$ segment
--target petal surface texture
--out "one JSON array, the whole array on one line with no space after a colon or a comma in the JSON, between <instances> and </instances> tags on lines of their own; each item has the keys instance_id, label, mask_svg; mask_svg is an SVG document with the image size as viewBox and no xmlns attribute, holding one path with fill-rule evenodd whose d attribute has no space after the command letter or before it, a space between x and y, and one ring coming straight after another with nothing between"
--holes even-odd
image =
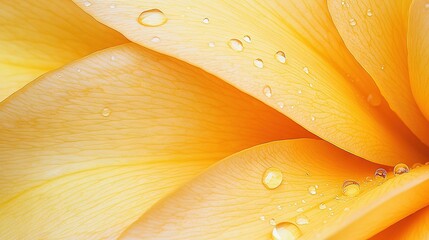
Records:
<instances>
[{"instance_id":1,"label":"petal surface texture","mask_svg":"<svg viewBox=\"0 0 429 240\"><path fill-rule=\"evenodd\" d=\"M408 27L408 49L409 53L408 58L411 88L417 103L426 118L429 119L429 101L428 103L429 95L429 55L429 2L422 0L416 0L411 4Z\"/></svg>"},{"instance_id":2,"label":"petal surface texture","mask_svg":"<svg viewBox=\"0 0 429 240\"><path fill-rule=\"evenodd\" d=\"M0 235L2 239L114 239L156 201L216 161L238 151L257 144L278 139L308 137L313 136L283 115L209 74L184 62L151 51L134 44L127 44L98 52L43 76L0 104Z\"/></svg>"},{"instance_id":3,"label":"petal surface texture","mask_svg":"<svg viewBox=\"0 0 429 240\"><path fill-rule=\"evenodd\" d=\"M374 162L392 165L402 161L422 161L428 153L423 145L390 110L367 73L363 70L348 51L341 39L330 17L326 1L303 0L285 1L224 1L218 0L208 1L172 0L159 1L143 0L129 0L114 2L94 0L91 6L85 6L85 1L76 0L77 4L100 21L124 34L130 40L145 46L178 58L202 68L275 108L311 132L345 150ZM154 18L141 18L152 14ZM163 20L156 23L153 19Z\"/></svg>"},{"instance_id":4,"label":"petal surface texture","mask_svg":"<svg viewBox=\"0 0 429 240\"><path fill-rule=\"evenodd\" d=\"M365 178L372 176L379 166L349 154L321 140L300 139L274 142L261 145L248 149L227 158L217 164L176 192L155 205L123 234L122 239L270 239L274 223L289 222L296 224L302 234L301 239L366 239L406 216L427 205L429 201L426 195L429 185L429 166L418 168L397 177L389 176L388 180L378 186L374 181L364 183ZM264 172L271 167L279 168L283 174L283 183L275 190L267 190L261 182ZM356 195L346 196L341 193L344 180L352 180L360 182L360 192Z\"/></svg>"},{"instance_id":5,"label":"petal surface texture","mask_svg":"<svg viewBox=\"0 0 429 240\"><path fill-rule=\"evenodd\" d=\"M122 35L96 21L68 0L58 0L52 1L46 0L10 1L0 0L0 102L4 99L40 75L98 50L123 43L127 41Z\"/></svg>"},{"instance_id":6,"label":"petal surface texture","mask_svg":"<svg viewBox=\"0 0 429 240\"><path fill-rule=\"evenodd\" d=\"M395 236L395 239L406 240L414 240L429 239L429 206L424 208L394 224L388 228L371 238L371 240L382 240L392 238L390 237Z\"/></svg>"},{"instance_id":7,"label":"petal surface texture","mask_svg":"<svg viewBox=\"0 0 429 240\"><path fill-rule=\"evenodd\" d=\"M377 1L367 0L360 1L340 0L328 0L329 9L333 20L346 45L354 56L365 69L373 78L385 98L391 107L411 130L425 143L429 146L429 123L419 109L413 96L410 85L409 71L407 56L407 41L408 13L410 6L411 0L381 0ZM418 33L427 35L427 32ZM427 55L426 60L427 65Z\"/></svg>"}]
</instances>

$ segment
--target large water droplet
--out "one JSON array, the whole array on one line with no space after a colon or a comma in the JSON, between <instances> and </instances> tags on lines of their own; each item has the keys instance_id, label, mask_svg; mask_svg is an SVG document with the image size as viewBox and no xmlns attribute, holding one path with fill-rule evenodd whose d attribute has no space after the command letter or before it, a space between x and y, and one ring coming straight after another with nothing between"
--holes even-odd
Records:
<instances>
[{"instance_id":1,"label":"large water droplet","mask_svg":"<svg viewBox=\"0 0 429 240\"><path fill-rule=\"evenodd\" d=\"M246 34L243 38L244 41L248 43L251 43L251 37L247 35Z\"/></svg>"},{"instance_id":2,"label":"large water droplet","mask_svg":"<svg viewBox=\"0 0 429 240\"><path fill-rule=\"evenodd\" d=\"M266 97L270 98L272 95L272 91L270 86L266 85L263 89L263 92Z\"/></svg>"},{"instance_id":3,"label":"large water droplet","mask_svg":"<svg viewBox=\"0 0 429 240\"><path fill-rule=\"evenodd\" d=\"M271 168L266 169L263 175L262 180L263 185L268 189L274 189L278 187L279 187L283 180L283 176L281 170L277 168L273 167L269 167Z\"/></svg>"},{"instance_id":4,"label":"large water droplet","mask_svg":"<svg viewBox=\"0 0 429 240\"><path fill-rule=\"evenodd\" d=\"M278 51L275 55L276 60L281 63L285 63L286 61L286 57L284 52L282 51Z\"/></svg>"},{"instance_id":5,"label":"large water droplet","mask_svg":"<svg viewBox=\"0 0 429 240\"><path fill-rule=\"evenodd\" d=\"M138 20L138 21L141 25L151 27L155 27L160 26L166 23L167 22L167 18L163 12L161 10L157 9L151 9L149 10L144 11L139 15Z\"/></svg>"},{"instance_id":6,"label":"large water droplet","mask_svg":"<svg viewBox=\"0 0 429 240\"><path fill-rule=\"evenodd\" d=\"M374 179L379 183L381 183L385 181L387 177L387 171L383 168L379 168L375 171L374 175Z\"/></svg>"},{"instance_id":7,"label":"large water droplet","mask_svg":"<svg viewBox=\"0 0 429 240\"><path fill-rule=\"evenodd\" d=\"M299 225L305 225L309 223L309 221L308 217L302 214L300 216L299 214L296 218L296 223Z\"/></svg>"},{"instance_id":8,"label":"large water droplet","mask_svg":"<svg viewBox=\"0 0 429 240\"><path fill-rule=\"evenodd\" d=\"M233 50L239 52L243 51L244 48L242 42L240 40L236 39L230 39L228 43L228 46Z\"/></svg>"},{"instance_id":9,"label":"large water droplet","mask_svg":"<svg viewBox=\"0 0 429 240\"><path fill-rule=\"evenodd\" d=\"M255 59L253 63L254 63L254 67L255 66L258 68L263 68L264 66L263 60L259 58L258 58L256 59Z\"/></svg>"},{"instance_id":10,"label":"large water droplet","mask_svg":"<svg viewBox=\"0 0 429 240\"><path fill-rule=\"evenodd\" d=\"M394 173L396 176L401 175L405 173L408 173L409 172L409 168L406 164L402 163L398 163L400 164L395 165L394 169Z\"/></svg>"},{"instance_id":11,"label":"large water droplet","mask_svg":"<svg viewBox=\"0 0 429 240\"><path fill-rule=\"evenodd\" d=\"M355 181L351 180L347 180L343 182L342 191L345 196L353 197L357 196L360 192L360 184Z\"/></svg>"},{"instance_id":12,"label":"large water droplet","mask_svg":"<svg viewBox=\"0 0 429 240\"><path fill-rule=\"evenodd\" d=\"M273 230L272 233L272 239L275 240L294 240L299 238L302 234L301 229L300 231L299 227L292 223L288 222L282 222L278 224L277 224Z\"/></svg>"},{"instance_id":13,"label":"large water droplet","mask_svg":"<svg viewBox=\"0 0 429 240\"><path fill-rule=\"evenodd\" d=\"M315 187L314 186L310 186L308 189L308 192L312 195L316 195L317 193L317 191Z\"/></svg>"}]
</instances>

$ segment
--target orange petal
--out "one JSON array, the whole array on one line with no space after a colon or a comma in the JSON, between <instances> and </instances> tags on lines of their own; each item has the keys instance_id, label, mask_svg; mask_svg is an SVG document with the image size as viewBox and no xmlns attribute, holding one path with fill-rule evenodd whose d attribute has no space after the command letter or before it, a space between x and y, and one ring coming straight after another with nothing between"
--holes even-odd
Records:
<instances>
[{"instance_id":1,"label":"orange petal","mask_svg":"<svg viewBox=\"0 0 429 240\"><path fill-rule=\"evenodd\" d=\"M363 239L368 237L407 215L427 205L429 200L424 193L429 190L429 166L418 168L410 172L390 179L380 185L363 181L369 176L373 176L375 170L380 166L355 157L321 140L300 139L270 143L254 147L227 158L208 170L172 195L164 199L145 214L122 235L124 239L202 239L245 239L270 239L272 229L271 222L290 222L296 224L302 232L302 239ZM275 190L266 190L260 181L264 172L269 167L275 167L283 171L283 183ZM342 183L348 179L360 182L360 194L354 197L342 196ZM307 224L299 225L298 222L305 223L307 219Z\"/></svg>"},{"instance_id":2,"label":"orange petal","mask_svg":"<svg viewBox=\"0 0 429 240\"><path fill-rule=\"evenodd\" d=\"M409 69L411 88L418 106L427 119L429 120L429 105L428 101L429 91L429 70L428 72L429 58L429 2L422 0L414 0L411 6L410 11L408 27L408 52L409 50L408 59Z\"/></svg>"},{"instance_id":3,"label":"orange petal","mask_svg":"<svg viewBox=\"0 0 429 240\"><path fill-rule=\"evenodd\" d=\"M403 239L414 240L429 239L429 206L409 216L396 223L378 234L371 238L371 240L382 240L392 238L390 237L395 236L395 239Z\"/></svg>"},{"instance_id":4,"label":"orange petal","mask_svg":"<svg viewBox=\"0 0 429 240\"><path fill-rule=\"evenodd\" d=\"M418 108L414 99L411 91L408 73L407 54L407 34L408 12L411 0L383 0L377 1L367 0L357 1L329 0L328 3L330 12L337 28L347 46L358 61L373 78L380 90L382 94L386 99L391 107L411 130L417 136L425 143L429 146L429 124Z\"/></svg>"},{"instance_id":5,"label":"orange petal","mask_svg":"<svg viewBox=\"0 0 429 240\"><path fill-rule=\"evenodd\" d=\"M379 95L369 77L358 65L347 51L330 18L326 2L310 0L306 1L298 0L281 3L281 1L247 1L245 5L236 1L205 1L167 0L155 2L148 0L118 2L113 9L106 1L94 0L92 6L86 7L83 0L75 0L82 8L102 22L118 30L133 41L189 62L210 72L275 108L312 132L339 147L371 161L392 165L401 161L422 161L427 152L419 141L393 116L384 114L386 106L375 107L381 100ZM156 12L162 11L167 20L158 17L160 26L156 27L139 24L139 15L147 11ZM239 40L243 45L243 51L239 45L235 45L236 52L230 46L229 39ZM286 59L285 63L276 59L275 55L277 51L284 51ZM359 85L350 81L348 73L356 81L362 81ZM243 36L249 35L250 39Z\"/></svg>"},{"instance_id":6,"label":"orange petal","mask_svg":"<svg viewBox=\"0 0 429 240\"><path fill-rule=\"evenodd\" d=\"M217 160L242 149L261 143L278 139L304 137L312 135L276 111L205 72L180 61L142 48L132 43L96 53L51 73L46 74L0 104L0 234L3 239L99 239L114 238L155 202Z\"/></svg>"},{"instance_id":7,"label":"orange petal","mask_svg":"<svg viewBox=\"0 0 429 240\"><path fill-rule=\"evenodd\" d=\"M40 75L63 65L73 60L80 58L100 49L123 43L127 41L123 36L99 23L85 13L69 0L58 0L54 1L46 0L11 1L0 0L0 102L4 99Z\"/></svg>"}]
</instances>

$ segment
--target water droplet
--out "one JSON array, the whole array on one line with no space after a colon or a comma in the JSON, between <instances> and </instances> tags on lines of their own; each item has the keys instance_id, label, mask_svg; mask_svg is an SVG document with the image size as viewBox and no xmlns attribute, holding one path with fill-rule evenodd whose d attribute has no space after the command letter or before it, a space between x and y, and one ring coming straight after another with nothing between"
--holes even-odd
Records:
<instances>
[{"instance_id":1,"label":"water droplet","mask_svg":"<svg viewBox=\"0 0 429 240\"><path fill-rule=\"evenodd\" d=\"M283 109L284 107L284 103L282 102L278 102L277 104L279 108Z\"/></svg>"},{"instance_id":2,"label":"water droplet","mask_svg":"<svg viewBox=\"0 0 429 240\"><path fill-rule=\"evenodd\" d=\"M215 43L214 42L210 42L209 41L208 46L213 48L214 46L215 48Z\"/></svg>"},{"instance_id":3,"label":"water droplet","mask_svg":"<svg viewBox=\"0 0 429 240\"><path fill-rule=\"evenodd\" d=\"M116 8L116 5L112 4L110 6L111 10L112 9Z\"/></svg>"},{"instance_id":4,"label":"water droplet","mask_svg":"<svg viewBox=\"0 0 429 240\"><path fill-rule=\"evenodd\" d=\"M316 195L317 193L316 188L313 186L311 186L308 188L308 192L312 195Z\"/></svg>"},{"instance_id":5,"label":"water droplet","mask_svg":"<svg viewBox=\"0 0 429 240\"><path fill-rule=\"evenodd\" d=\"M305 201L304 199L300 201L304 204L306 203L306 200Z\"/></svg>"},{"instance_id":6,"label":"water droplet","mask_svg":"<svg viewBox=\"0 0 429 240\"><path fill-rule=\"evenodd\" d=\"M84 6L88 7L92 5L93 4L89 1L86 1L82 4L84 4Z\"/></svg>"},{"instance_id":7,"label":"water droplet","mask_svg":"<svg viewBox=\"0 0 429 240\"><path fill-rule=\"evenodd\" d=\"M327 207L325 203L321 203L319 206L319 209L323 210L327 208L325 207Z\"/></svg>"},{"instance_id":8,"label":"water droplet","mask_svg":"<svg viewBox=\"0 0 429 240\"><path fill-rule=\"evenodd\" d=\"M311 121L315 121L315 116L312 115L311 117Z\"/></svg>"},{"instance_id":9,"label":"water droplet","mask_svg":"<svg viewBox=\"0 0 429 240\"><path fill-rule=\"evenodd\" d=\"M276 222L274 218L272 218L271 220L270 218L269 224L275 226L276 224Z\"/></svg>"},{"instance_id":10,"label":"water droplet","mask_svg":"<svg viewBox=\"0 0 429 240\"><path fill-rule=\"evenodd\" d=\"M110 60L111 58L111 61L115 61L116 59L116 57L115 56L111 56Z\"/></svg>"},{"instance_id":11,"label":"water droplet","mask_svg":"<svg viewBox=\"0 0 429 240\"><path fill-rule=\"evenodd\" d=\"M251 37L247 35L246 34L243 38L244 41L248 43L251 43Z\"/></svg>"},{"instance_id":12,"label":"water droplet","mask_svg":"<svg viewBox=\"0 0 429 240\"><path fill-rule=\"evenodd\" d=\"M367 102L371 105L375 107L375 106L379 106L381 103L381 98L378 94L374 95L373 94L369 94L367 98Z\"/></svg>"},{"instance_id":13,"label":"water droplet","mask_svg":"<svg viewBox=\"0 0 429 240\"><path fill-rule=\"evenodd\" d=\"M260 220L265 221L265 217L266 216L262 215L260 216Z\"/></svg>"},{"instance_id":14,"label":"water droplet","mask_svg":"<svg viewBox=\"0 0 429 240\"><path fill-rule=\"evenodd\" d=\"M379 183L381 183L385 181L387 177L387 171L383 168L379 168L375 171L374 176L375 180Z\"/></svg>"},{"instance_id":15,"label":"water droplet","mask_svg":"<svg viewBox=\"0 0 429 240\"><path fill-rule=\"evenodd\" d=\"M357 23L355 19L353 18L352 17L349 21L349 24L352 26L356 26Z\"/></svg>"},{"instance_id":16,"label":"water droplet","mask_svg":"<svg viewBox=\"0 0 429 240\"><path fill-rule=\"evenodd\" d=\"M394 171L395 176L401 175L405 173L408 173L409 172L409 168L406 164L402 163L400 163L396 165L395 164Z\"/></svg>"},{"instance_id":17,"label":"water droplet","mask_svg":"<svg viewBox=\"0 0 429 240\"><path fill-rule=\"evenodd\" d=\"M309 68L308 67L304 67L303 70L306 74L309 74Z\"/></svg>"},{"instance_id":18,"label":"water droplet","mask_svg":"<svg viewBox=\"0 0 429 240\"><path fill-rule=\"evenodd\" d=\"M106 117L110 116L111 112L111 110L110 109L106 107L106 109L105 107L102 111L102 116Z\"/></svg>"},{"instance_id":19,"label":"water droplet","mask_svg":"<svg viewBox=\"0 0 429 240\"><path fill-rule=\"evenodd\" d=\"M151 9L149 10L144 11L139 15L138 20L138 21L141 25L149 27L155 27L160 26L166 23L167 22L167 18L163 12L161 10L157 9Z\"/></svg>"},{"instance_id":20,"label":"water droplet","mask_svg":"<svg viewBox=\"0 0 429 240\"><path fill-rule=\"evenodd\" d=\"M230 39L228 43L229 47L233 50L239 52L243 51L244 48L242 42L240 40L236 39Z\"/></svg>"},{"instance_id":21,"label":"water droplet","mask_svg":"<svg viewBox=\"0 0 429 240\"><path fill-rule=\"evenodd\" d=\"M351 208L348 207L344 208L344 211L350 211L350 209Z\"/></svg>"},{"instance_id":22,"label":"water droplet","mask_svg":"<svg viewBox=\"0 0 429 240\"><path fill-rule=\"evenodd\" d=\"M358 182L351 180L345 180L342 187L342 191L345 196L353 197L358 195L360 192L360 186Z\"/></svg>"},{"instance_id":23,"label":"water droplet","mask_svg":"<svg viewBox=\"0 0 429 240\"><path fill-rule=\"evenodd\" d=\"M302 90L298 90L298 92L297 90L298 94L302 94Z\"/></svg>"},{"instance_id":24,"label":"water droplet","mask_svg":"<svg viewBox=\"0 0 429 240\"><path fill-rule=\"evenodd\" d=\"M259 58L258 58L256 59L255 59L253 63L255 64L253 65L259 68L263 68L264 66L263 60Z\"/></svg>"},{"instance_id":25,"label":"water droplet","mask_svg":"<svg viewBox=\"0 0 429 240\"><path fill-rule=\"evenodd\" d=\"M382 69L384 72L385 66L386 65L381 65L380 69L381 67L381 71Z\"/></svg>"},{"instance_id":26,"label":"water droplet","mask_svg":"<svg viewBox=\"0 0 429 240\"><path fill-rule=\"evenodd\" d=\"M373 13L371 9L368 9L367 12L367 16L369 17L373 16Z\"/></svg>"},{"instance_id":27,"label":"water droplet","mask_svg":"<svg viewBox=\"0 0 429 240\"><path fill-rule=\"evenodd\" d=\"M210 20L208 19L210 18L205 18L201 21L203 22L201 23L208 24Z\"/></svg>"},{"instance_id":28,"label":"water droplet","mask_svg":"<svg viewBox=\"0 0 429 240\"><path fill-rule=\"evenodd\" d=\"M266 97L271 97L272 95L272 91L271 89L268 85L263 88L263 92Z\"/></svg>"},{"instance_id":29,"label":"water droplet","mask_svg":"<svg viewBox=\"0 0 429 240\"><path fill-rule=\"evenodd\" d=\"M304 209L301 207L297 209L296 212L300 213L304 212Z\"/></svg>"},{"instance_id":30,"label":"water droplet","mask_svg":"<svg viewBox=\"0 0 429 240\"><path fill-rule=\"evenodd\" d=\"M282 51L278 51L275 55L276 60L281 63L285 63L286 61L286 57L284 52Z\"/></svg>"},{"instance_id":31,"label":"water droplet","mask_svg":"<svg viewBox=\"0 0 429 240\"><path fill-rule=\"evenodd\" d=\"M278 205L277 208L278 210L282 210L282 206Z\"/></svg>"},{"instance_id":32,"label":"water droplet","mask_svg":"<svg viewBox=\"0 0 429 240\"><path fill-rule=\"evenodd\" d=\"M156 36L152 38L151 41L152 42L156 43L160 42L160 38Z\"/></svg>"},{"instance_id":33,"label":"water droplet","mask_svg":"<svg viewBox=\"0 0 429 240\"><path fill-rule=\"evenodd\" d=\"M283 180L283 176L281 170L277 168L273 167L269 167L271 168L266 169L263 175L262 180L263 185L268 189L274 189L278 187L279 187Z\"/></svg>"},{"instance_id":34,"label":"water droplet","mask_svg":"<svg viewBox=\"0 0 429 240\"><path fill-rule=\"evenodd\" d=\"M81 73L79 72L83 71L79 68L77 70L77 72Z\"/></svg>"},{"instance_id":35,"label":"water droplet","mask_svg":"<svg viewBox=\"0 0 429 240\"><path fill-rule=\"evenodd\" d=\"M292 223L288 222L281 222L275 226L272 232L272 239L275 240L294 240L299 238L302 234L301 229L300 231L299 227Z\"/></svg>"},{"instance_id":36,"label":"water droplet","mask_svg":"<svg viewBox=\"0 0 429 240\"><path fill-rule=\"evenodd\" d=\"M296 223L299 225L305 225L309 223L309 221L308 217L302 214L300 215L298 215L296 219Z\"/></svg>"},{"instance_id":37,"label":"water droplet","mask_svg":"<svg viewBox=\"0 0 429 240\"><path fill-rule=\"evenodd\" d=\"M424 166L420 163L414 163L412 167L413 169L418 168Z\"/></svg>"}]
</instances>

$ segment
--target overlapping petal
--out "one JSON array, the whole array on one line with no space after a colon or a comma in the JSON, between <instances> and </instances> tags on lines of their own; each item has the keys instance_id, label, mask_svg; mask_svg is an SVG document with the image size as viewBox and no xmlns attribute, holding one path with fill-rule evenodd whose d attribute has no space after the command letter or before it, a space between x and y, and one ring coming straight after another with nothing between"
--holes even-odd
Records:
<instances>
[{"instance_id":1,"label":"overlapping petal","mask_svg":"<svg viewBox=\"0 0 429 240\"><path fill-rule=\"evenodd\" d=\"M99 239L114 238L155 202L217 160L245 148L268 141L287 138L314 137L307 131L276 111L209 74L178 60L156 53L133 44L127 44L99 52L47 74L36 80L0 105L0 235L2 239Z\"/></svg>"},{"instance_id":2,"label":"overlapping petal","mask_svg":"<svg viewBox=\"0 0 429 240\"><path fill-rule=\"evenodd\" d=\"M387 0L374 1L368 0L360 1L338 0L329 0L328 3L330 12L337 28L347 46L358 61L373 78L391 107L411 130L416 135L424 142L429 145L429 124L418 108L411 91L409 75L408 73L409 67L407 59L407 42L408 12L411 0L399 0L395 1Z\"/></svg>"},{"instance_id":3,"label":"overlapping petal","mask_svg":"<svg viewBox=\"0 0 429 240\"><path fill-rule=\"evenodd\" d=\"M429 97L429 70L428 72L429 64L429 2L422 0L414 0L410 8L408 27L408 32L407 45L409 53L408 58L410 81L413 94L420 109L429 121L429 105L428 101Z\"/></svg>"},{"instance_id":4,"label":"overlapping petal","mask_svg":"<svg viewBox=\"0 0 429 240\"><path fill-rule=\"evenodd\" d=\"M127 41L123 36L99 23L85 13L69 0L40 0L14 1L0 0L0 7L0 88L0 101L4 99L40 75L98 50L123 43Z\"/></svg>"},{"instance_id":5,"label":"overlapping petal","mask_svg":"<svg viewBox=\"0 0 429 240\"><path fill-rule=\"evenodd\" d=\"M177 57L202 68L218 76L280 111L310 131L341 148L371 161L391 165L404 161L410 163L423 160L427 150L391 112L383 102L370 78L347 51L330 18L327 6L325 1L252 1L202 1L170 0L154 2L149 0L129 1L91 1L93 5L86 7L83 0L75 0L81 7L100 21L116 29L133 41L161 52ZM138 23L140 13L154 9L162 11L167 19L166 23L157 27L148 27ZM235 51L228 46L230 39L240 40L243 46L243 51ZM276 59L275 55L277 51L284 51L286 59L285 63ZM238 44L234 50L241 50Z\"/></svg>"},{"instance_id":6,"label":"overlapping petal","mask_svg":"<svg viewBox=\"0 0 429 240\"><path fill-rule=\"evenodd\" d=\"M365 239L415 211L427 205L429 200L425 194L429 188L429 166L417 168L408 173L394 177L389 174L389 180L379 185L374 182L364 182L367 177L372 177L376 169L380 166L355 157L321 140L300 139L275 142L254 147L226 158L172 195L157 204L121 236L125 239L270 239L272 227L269 220L273 219L277 222L301 222L302 225L297 224L302 233L301 239ZM264 171L271 167L275 167L283 171L283 183L275 190L266 190L261 182ZM348 179L359 181L361 185L360 194L354 197L342 196L342 183ZM311 185L317 191L314 196L308 190Z\"/></svg>"}]
</instances>

